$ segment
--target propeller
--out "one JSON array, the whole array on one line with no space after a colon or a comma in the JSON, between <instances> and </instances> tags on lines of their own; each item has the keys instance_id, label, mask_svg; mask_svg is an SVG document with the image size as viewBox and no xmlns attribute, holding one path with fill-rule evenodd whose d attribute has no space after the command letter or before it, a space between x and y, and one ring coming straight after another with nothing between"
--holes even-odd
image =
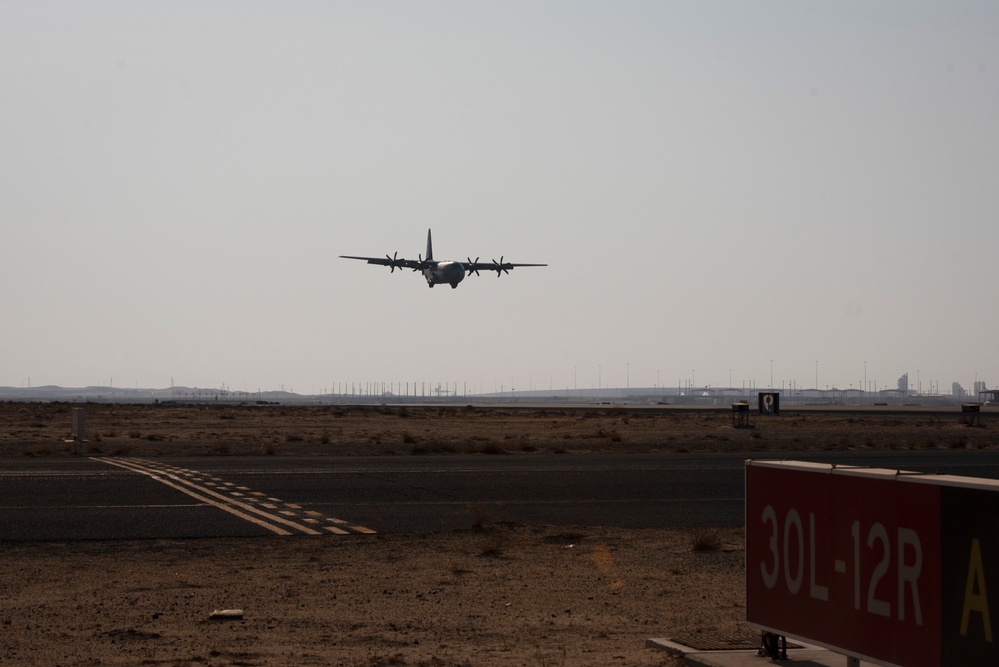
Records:
<instances>
[{"instance_id":1,"label":"propeller","mask_svg":"<svg viewBox=\"0 0 999 667\"><path fill-rule=\"evenodd\" d=\"M509 269L510 265L502 263L504 258L503 255L498 263L494 258L493 260L493 266L491 270L495 270L497 273L497 277L500 277L501 273L505 273L509 274Z\"/></svg>"},{"instance_id":2,"label":"propeller","mask_svg":"<svg viewBox=\"0 0 999 667\"><path fill-rule=\"evenodd\" d=\"M418 259L417 266L413 267L413 271L420 271L429 267L429 262L425 262L422 258L422 254L418 254Z\"/></svg>"},{"instance_id":3,"label":"propeller","mask_svg":"<svg viewBox=\"0 0 999 667\"><path fill-rule=\"evenodd\" d=\"M477 257L474 263L469 257L467 266L469 274L473 273L476 275L480 275L478 270L475 268L475 264L477 264L479 260L479 257Z\"/></svg>"},{"instance_id":4,"label":"propeller","mask_svg":"<svg viewBox=\"0 0 999 667\"><path fill-rule=\"evenodd\" d=\"M394 273L395 268L401 268L402 266L397 257L398 253L397 250L391 258L387 253L386 257L389 261L389 265L391 269L390 273Z\"/></svg>"}]
</instances>

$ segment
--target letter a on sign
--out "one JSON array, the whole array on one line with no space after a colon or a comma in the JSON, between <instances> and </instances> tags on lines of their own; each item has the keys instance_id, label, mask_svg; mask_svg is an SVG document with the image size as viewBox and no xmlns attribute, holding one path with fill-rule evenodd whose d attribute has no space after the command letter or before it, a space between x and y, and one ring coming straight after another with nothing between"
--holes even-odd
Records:
<instances>
[{"instance_id":1,"label":"letter a on sign","mask_svg":"<svg viewBox=\"0 0 999 667\"><path fill-rule=\"evenodd\" d=\"M972 543L960 630L961 636L967 636L968 630L970 613L974 611L982 614L984 629L985 640L990 643L992 642L991 626L980 543L978 538L973 538Z\"/></svg>"}]
</instances>

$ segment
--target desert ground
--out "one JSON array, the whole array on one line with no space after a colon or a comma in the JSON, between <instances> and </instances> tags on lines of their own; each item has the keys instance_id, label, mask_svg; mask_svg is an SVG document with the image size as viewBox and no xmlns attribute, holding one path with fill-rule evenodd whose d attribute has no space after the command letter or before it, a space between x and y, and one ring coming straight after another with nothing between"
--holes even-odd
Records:
<instances>
[{"instance_id":1,"label":"desert ground","mask_svg":"<svg viewBox=\"0 0 999 667\"><path fill-rule=\"evenodd\" d=\"M456 405L426 406L347 406L72 404L62 403L0 403L0 457L98 455L159 456L238 455L371 455L584 453L657 451L672 452L838 450L942 448L971 449L999 446L995 428L964 428L960 407L925 409L919 407L823 408L784 409L779 416L750 415L750 429L733 428L730 407L699 409L653 406L516 407ZM87 443L69 444L74 406L86 409ZM996 407L983 408L981 420L985 426L999 414Z\"/></svg>"},{"instance_id":2,"label":"desert ground","mask_svg":"<svg viewBox=\"0 0 999 667\"><path fill-rule=\"evenodd\" d=\"M624 530L601 527L513 525L470 517L468 529L448 533L234 539L0 544L0 665L356 665L672 665L675 659L644 644L652 636L721 643L753 640L745 623L743 530ZM0 405L0 457L110 456L493 455L529 456L537 452L743 451L747 453L798 450L901 448L985 448L999 445L986 408L981 429L962 426L960 409L786 409L778 417L751 416L752 429L733 428L730 411L606 406L527 408L455 406L332 407L52 404L4 403ZM87 443L68 443L72 407L86 407ZM213 611L241 609L238 620L213 620Z\"/></svg>"}]
</instances>

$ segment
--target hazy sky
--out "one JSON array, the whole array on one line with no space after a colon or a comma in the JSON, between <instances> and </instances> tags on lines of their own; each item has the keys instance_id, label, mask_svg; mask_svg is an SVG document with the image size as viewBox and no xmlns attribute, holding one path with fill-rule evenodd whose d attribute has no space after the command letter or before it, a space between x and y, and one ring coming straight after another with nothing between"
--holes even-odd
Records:
<instances>
[{"instance_id":1,"label":"hazy sky","mask_svg":"<svg viewBox=\"0 0 999 667\"><path fill-rule=\"evenodd\" d=\"M908 370L912 385L999 382L999 3L983 2L203 2L1 2L0 7L0 268L4 299L0 385L226 386L238 390L332 391L346 383L457 383L460 392L610 386L768 384L784 385L858 387L866 380L882 389ZM430 227L437 258L548 262L548 267L469 277L455 290L337 255L422 254Z\"/></svg>"}]
</instances>

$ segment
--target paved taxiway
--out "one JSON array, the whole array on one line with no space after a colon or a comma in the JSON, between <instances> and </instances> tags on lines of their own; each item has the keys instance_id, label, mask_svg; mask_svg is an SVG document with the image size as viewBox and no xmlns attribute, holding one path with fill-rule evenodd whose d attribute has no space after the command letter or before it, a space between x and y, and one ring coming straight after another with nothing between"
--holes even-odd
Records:
<instances>
[{"instance_id":1,"label":"paved taxiway","mask_svg":"<svg viewBox=\"0 0 999 667\"><path fill-rule=\"evenodd\" d=\"M743 469L746 453L674 454L382 457L258 457L13 459L0 461L0 540L126 539L311 534L362 534L374 531L415 532L467 528L480 519L541 524L635 527L743 526ZM999 452L915 450L906 452L814 453L792 455L788 458L999 478Z\"/></svg>"}]
</instances>

